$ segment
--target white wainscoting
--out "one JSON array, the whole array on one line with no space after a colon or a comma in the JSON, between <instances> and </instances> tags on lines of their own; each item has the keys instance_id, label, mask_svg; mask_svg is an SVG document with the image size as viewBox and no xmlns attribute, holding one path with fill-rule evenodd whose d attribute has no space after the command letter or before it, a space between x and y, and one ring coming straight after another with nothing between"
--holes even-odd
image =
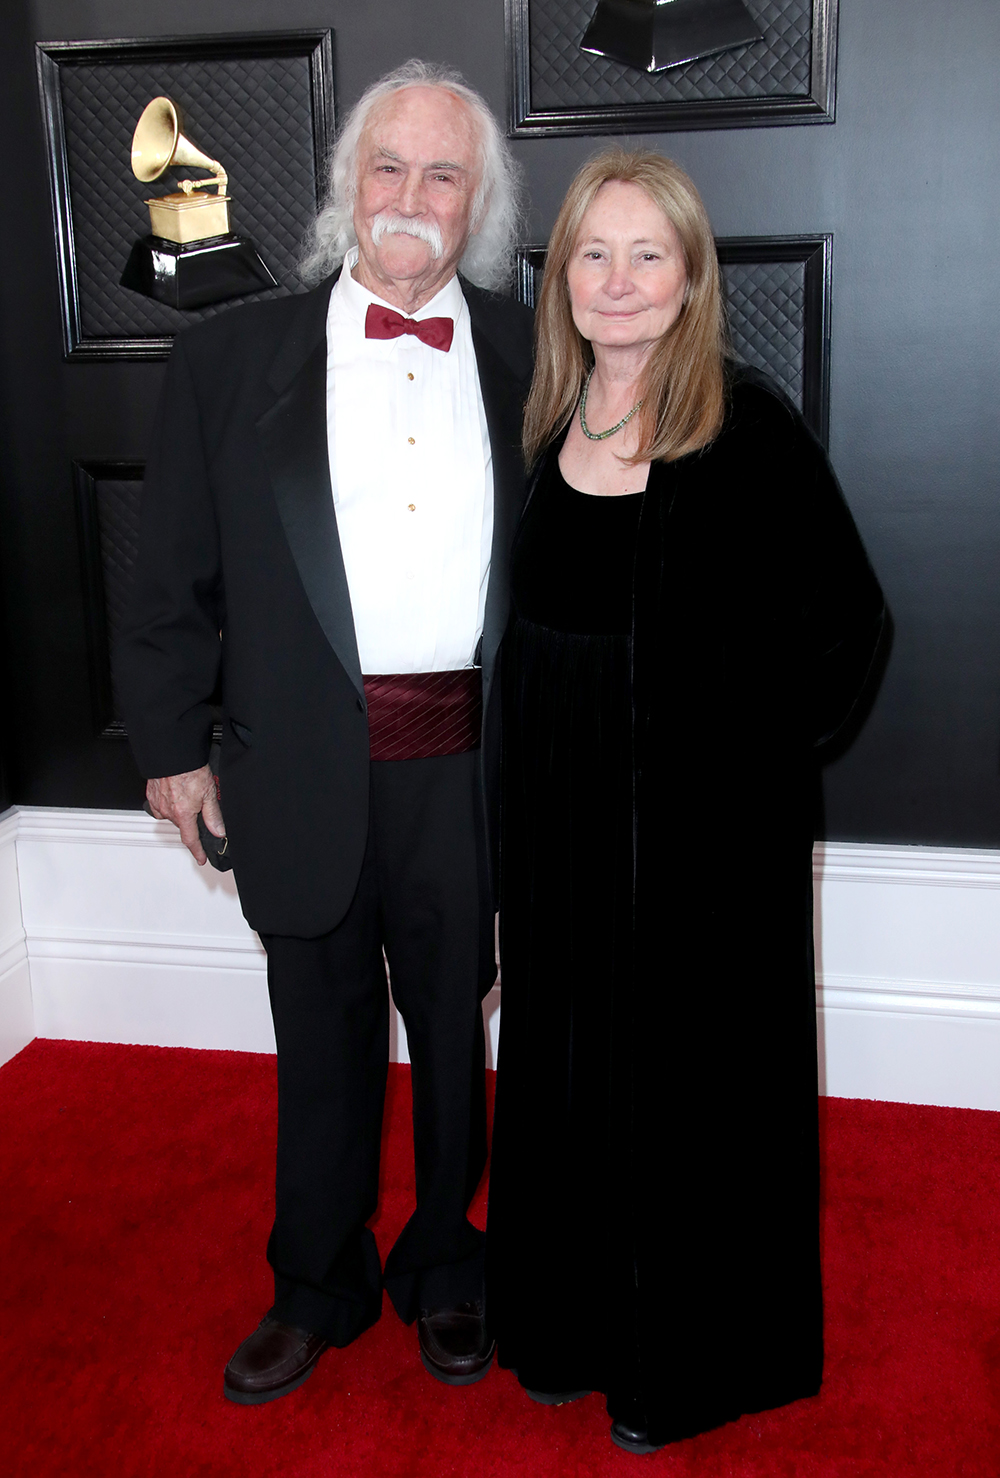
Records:
<instances>
[{"instance_id":1,"label":"white wainscoting","mask_svg":"<svg viewBox=\"0 0 1000 1478\"><path fill-rule=\"evenodd\" d=\"M1000 1110L1000 852L837 843L818 846L815 852L817 965L821 1083L830 1095Z\"/></svg>"},{"instance_id":2,"label":"white wainscoting","mask_svg":"<svg viewBox=\"0 0 1000 1478\"><path fill-rule=\"evenodd\" d=\"M22 922L16 847L19 818L15 812L6 812L0 819L0 1065L18 1052L36 1035L34 1023L25 931Z\"/></svg>"},{"instance_id":3,"label":"white wainscoting","mask_svg":"<svg viewBox=\"0 0 1000 1478\"><path fill-rule=\"evenodd\" d=\"M273 1052L263 950L242 919L232 877L195 866L172 827L137 812L19 808L0 818L0 1062L35 1036ZM842 1096L1000 1109L1000 852L839 844L816 847L820 1068L823 1091ZM486 1000L490 1064L495 1064L500 992ZM407 1062L405 1031L393 1011L392 1059ZM737 846L733 885L738 888L740 869L754 867L753 845Z\"/></svg>"},{"instance_id":4,"label":"white wainscoting","mask_svg":"<svg viewBox=\"0 0 1000 1478\"><path fill-rule=\"evenodd\" d=\"M243 918L232 874L199 867L185 849L175 828L139 812L15 807L4 823L15 837L20 899L18 936L29 972L34 1028L11 1048L16 1051L34 1036L53 1038L273 1052L275 1047L267 993L265 953ZM500 994L495 990L485 1002L489 1066L495 1066ZM393 1062L409 1061L404 1025L394 1008L390 1012L390 1052Z\"/></svg>"}]
</instances>

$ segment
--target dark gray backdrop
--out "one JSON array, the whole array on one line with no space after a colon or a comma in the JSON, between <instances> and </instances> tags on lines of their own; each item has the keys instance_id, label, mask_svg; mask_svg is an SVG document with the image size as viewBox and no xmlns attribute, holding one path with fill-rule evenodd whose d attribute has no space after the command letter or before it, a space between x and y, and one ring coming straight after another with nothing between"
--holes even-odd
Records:
<instances>
[{"instance_id":1,"label":"dark gray backdrop","mask_svg":"<svg viewBox=\"0 0 1000 1478\"><path fill-rule=\"evenodd\" d=\"M841 839L1000 846L1000 480L996 449L1000 353L994 264L1000 232L996 60L1000 52L1000 6L993 0L841 0L837 124L642 136L681 161L699 183L719 236L834 232L831 453L893 610L896 638L883 684L868 722L850 751L826 771L827 833ZM0 119L10 177L0 241L0 388L2 392L3 582L14 701L4 718L9 800L33 805L137 806L142 788L122 742L93 736L70 461L142 458L162 365L62 365L48 201L31 56L33 40L333 26L339 108L349 107L369 80L411 54L453 63L506 115L502 0L148 0L6 0L0 20ZM531 201L528 239L544 240L572 169L601 141L573 138L518 141Z\"/></svg>"}]
</instances>

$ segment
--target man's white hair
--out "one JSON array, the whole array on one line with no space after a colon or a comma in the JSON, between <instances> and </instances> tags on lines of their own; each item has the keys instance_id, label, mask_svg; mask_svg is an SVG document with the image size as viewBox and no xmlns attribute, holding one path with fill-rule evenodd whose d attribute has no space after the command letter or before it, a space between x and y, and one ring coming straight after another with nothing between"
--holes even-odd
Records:
<instances>
[{"instance_id":1,"label":"man's white hair","mask_svg":"<svg viewBox=\"0 0 1000 1478\"><path fill-rule=\"evenodd\" d=\"M315 284L334 271L357 241L353 225L359 147L365 131L378 109L392 93L414 86L441 88L460 99L470 110L477 130L480 154L480 175L470 219L473 231L458 269L474 284L492 290L509 281L512 271L516 232L520 216L520 194L518 170L493 114L482 97L465 83L457 72L447 67L412 59L372 84L351 111L340 131L331 161L326 200L307 238L299 273L306 283Z\"/></svg>"}]
</instances>

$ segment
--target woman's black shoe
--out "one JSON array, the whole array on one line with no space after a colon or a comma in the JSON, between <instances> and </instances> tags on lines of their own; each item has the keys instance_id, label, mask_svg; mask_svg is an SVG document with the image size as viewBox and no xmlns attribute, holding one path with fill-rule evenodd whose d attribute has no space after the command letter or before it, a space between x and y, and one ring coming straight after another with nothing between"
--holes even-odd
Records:
<instances>
[{"instance_id":1,"label":"woman's black shoe","mask_svg":"<svg viewBox=\"0 0 1000 1478\"><path fill-rule=\"evenodd\" d=\"M617 1420L611 1423L610 1434L611 1438L614 1443L625 1450L638 1455L647 1454L657 1451L666 1444L661 1443L655 1444L650 1442L645 1428L634 1427L623 1422Z\"/></svg>"},{"instance_id":2,"label":"woman's black shoe","mask_svg":"<svg viewBox=\"0 0 1000 1478\"><path fill-rule=\"evenodd\" d=\"M522 1386L522 1388L531 1399L541 1404L556 1406L569 1403L590 1395L591 1390L581 1390L551 1393L537 1391Z\"/></svg>"}]
</instances>

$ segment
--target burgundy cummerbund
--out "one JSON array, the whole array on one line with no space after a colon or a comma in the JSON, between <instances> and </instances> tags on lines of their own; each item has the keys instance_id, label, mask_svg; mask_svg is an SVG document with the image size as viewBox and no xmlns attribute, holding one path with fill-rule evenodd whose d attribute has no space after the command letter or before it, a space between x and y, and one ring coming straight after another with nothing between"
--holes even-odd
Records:
<instances>
[{"instance_id":1,"label":"burgundy cummerbund","mask_svg":"<svg viewBox=\"0 0 1000 1478\"><path fill-rule=\"evenodd\" d=\"M413 759L461 754L476 748L480 745L482 714L481 668L429 673L365 676L363 680L367 703L371 759L376 761Z\"/></svg>"}]
</instances>

